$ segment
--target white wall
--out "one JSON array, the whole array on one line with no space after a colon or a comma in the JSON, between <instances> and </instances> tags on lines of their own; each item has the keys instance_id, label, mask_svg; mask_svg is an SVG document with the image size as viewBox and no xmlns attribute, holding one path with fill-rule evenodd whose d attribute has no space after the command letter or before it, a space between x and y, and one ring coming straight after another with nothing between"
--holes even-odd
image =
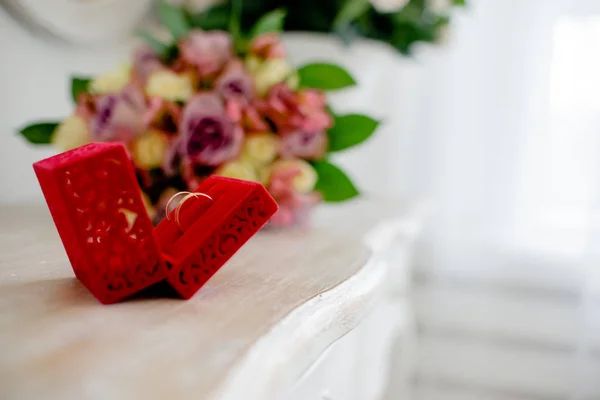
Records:
<instances>
[{"instance_id":1,"label":"white wall","mask_svg":"<svg viewBox=\"0 0 600 400\"><path fill-rule=\"evenodd\" d=\"M0 49L2 56L0 66L0 203L41 201L42 196L31 166L33 162L53 154L53 150L48 147L33 147L15 133L18 127L38 119L58 120L68 115L72 109L70 97L69 77L71 73L85 74L99 72L106 69L127 56L132 43L115 43L98 47L73 47L34 36L23 28L8 15L4 9L0 8Z\"/></svg>"}]
</instances>

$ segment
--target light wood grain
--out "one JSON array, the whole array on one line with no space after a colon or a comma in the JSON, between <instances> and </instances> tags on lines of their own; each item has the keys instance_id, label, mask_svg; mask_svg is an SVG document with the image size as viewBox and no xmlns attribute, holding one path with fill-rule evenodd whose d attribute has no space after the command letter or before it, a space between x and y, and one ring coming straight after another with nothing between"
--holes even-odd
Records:
<instances>
[{"instance_id":1,"label":"light wood grain","mask_svg":"<svg viewBox=\"0 0 600 400\"><path fill-rule=\"evenodd\" d=\"M0 209L0 363L0 399L54 398L67 399L163 399L192 399L231 398L232 388L243 391L243 384L252 380L252 372L243 367L259 368L261 356L271 346L269 334L279 331L283 339L281 325L293 325L312 318L330 306L331 315L344 314L334 332L321 344L326 346L354 327L362 309L358 304L365 297L356 281L359 272L373 260L372 253L362 239L364 233L381 219L382 210L363 202L333 212L321 211L313 229L296 229L283 232L263 231L252 239L189 302L171 298L140 298L109 306L100 305L74 277L47 211L44 207ZM381 271L373 268L371 280L364 276L360 281L371 282L366 291L375 293L382 276ZM326 304L314 300L329 293L333 301ZM341 287L347 292L341 299L333 289Z\"/></svg>"}]
</instances>

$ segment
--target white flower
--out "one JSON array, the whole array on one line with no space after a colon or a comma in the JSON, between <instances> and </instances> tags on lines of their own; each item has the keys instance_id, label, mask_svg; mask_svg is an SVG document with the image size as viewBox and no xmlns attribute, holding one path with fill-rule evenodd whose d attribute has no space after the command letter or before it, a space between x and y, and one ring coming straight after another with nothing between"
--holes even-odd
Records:
<instances>
[{"instance_id":1,"label":"white flower","mask_svg":"<svg viewBox=\"0 0 600 400\"><path fill-rule=\"evenodd\" d=\"M251 164L245 161L241 160L237 160L226 163L220 167L215 171L215 174L220 176L232 178L245 180L259 182L258 177L254 168Z\"/></svg>"},{"instance_id":2,"label":"white flower","mask_svg":"<svg viewBox=\"0 0 600 400\"><path fill-rule=\"evenodd\" d=\"M376 10L382 13L389 13L393 12L398 11L404 7L408 4L409 0L370 0L371 3Z\"/></svg>"},{"instance_id":3,"label":"white flower","mask_svg":"<svg viewBox=\"0 0 600 400\"><path fill-rule=\"evenodd\" d=\"M64 120L57 128L52 137L52 144L56 147L63 151L74 149L90 142L90 130L86 120L80 116L74 115Z\"/></svg>"},{"instance_id":4,"label":"white flower","mask_svg":"<svg viewBox=\"0 0 600 400\"><path fill-rule=\"evenodd\" d=\"M427 0L427 5L431 10L437 14L446 15L450 12L453 4L452 0Z\"/></svg>"},{"instance_id":5,"label":"white flower","mask_svg":"<svg viewBox=\"0 0 600 400\"><path fill-rule=\"evenodd\" d=\"M267 164L271 162L276 158L278 151L278 139L276 135L268 132L256 133L248 134L245 139L242 151L242 158L254 164L260 165L261 164Z\"/></svg>"},{"instance_id":6,"label":"white flower","mask_svg":"<svg viewBox=\"0 0 600 400\"><path fill-rule=\"evenodd\" d=\"M152 73L148 79L145 90L147 95L153 97L153 96L162 98L168 101L185 101L190 99L193 95L193 84L190 76L186 74L182 74L180 75L170 70L164 69Z\"/></svg>"},{"instance_id":7,"label":"white flower","mask_svg":"<svg viewBox=\"0 0 600 400\"><path fill-rule=\"evenodd\" d=\"M296 192L303 193L311 192L314 188L317 181L317 174L313 167L306 161L299 159L289 159L285 160L279 160L274 163L271 168L271 175L287 171L288 170L293 170L297 171L297 175L294 176L292 183L293 188Z\"/></svg>"},{"instance_id":8,"label":"white flower","mask_svg":"<svg viewBox=\"0 0 600 400\"><path fill-rule=\"evenodd\" d=\"M266 94L271 87L286 80L292 76L293 70L290 64L284 58L272 58L264 61L258 66L251 66L255 71L253 74L255 82L255 86L258 93L262 95Z\"/></svg>"},{"instance_id":9,"label":"white flower","mask_svg":"<svg viewBox=\"0 0 600 400\"><path fill-rule=\"evenodd\" d=\"M94 94L102 94L119 93L129 82L131 69L129 64L123 64L110 71L98 76L91 81L89 85L89 91Z\"/></svg>"},{"instance_id":10,"label":"white flower","mask_svg":"<svg viewBox=\"0 0 600 400\"><path fill-rule=\"evenodd\" d=\"M135 165L143 169L150 169L162 166L161 165L168 146L168 140L164 134L156 131L150 131L136 139L133 145L132 154L132 158Z\"/></svg>"}]
</instances>

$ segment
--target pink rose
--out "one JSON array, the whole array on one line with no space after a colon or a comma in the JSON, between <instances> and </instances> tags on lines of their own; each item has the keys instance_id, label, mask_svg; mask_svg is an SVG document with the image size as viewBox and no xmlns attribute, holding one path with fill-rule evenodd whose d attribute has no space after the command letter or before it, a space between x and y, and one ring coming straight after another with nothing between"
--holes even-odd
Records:
<instances>
[{"instance_id":1,"label":"pink rose","mask_svg":"<svg viewBox=\"0 0 600 400\"><path fill-rule=\"evenodd\" d=\"M81 93L77 100L77 106L75 112L75 114L89 121L91 120L95 113L96 107L96 100L94 96L88 93Z\"/></svg>"},{"instance_id":2,"label":"pink rose","mask_svg":"<svg viewBox=\"0 0 600 400\"><path fill-rule=\"evenodd\" d=\"M297 112L297 98L294 92L285 84L275 84L269 91L267 97L264 102L260 103L260 106L265 115L279 128L285 128L290 116Z\"/></svg>"},{"instance_id":3,"label":"pink rose","mask_svg":"<svg viewBox=\"0 0 600 400\"><path fill-rule=\"evenodd\" d=\"M281 133L280 154L283 158L293 158L295 157L310 160L318 160L323 158L327 150L328 140L326 133L323 131L309 131L295 130L293 131L285 132Z\"/></svg>"},{"instance_id":4,"label":"pink rose","mask_svg":"<svg viewBox=\"0 0 600 400\"><path fill-rule=\"evenodd\" d=\"M240 126L233 122L227 115L222 99L214 93L201 93L192 98L186 105L183 111L180 127L180 151L192 161L199 164L209 166L216 166L236 157L240 150L243 140L243 132Z\"/></svg>"},{"instance_id":5,"label":"pink rose","mask_svg":"<svg viewBox=\"0 0 600 400\"><path fill-rule=\"evenodd\" d=\"M306 132L314 132L323 131L331 127L333 122L331 117L325 108L326 104L325 97L321 92L314 90L306 90L296 93L291 90L286 84L278 84L271 89L261 107L266 116L273 121L280 131L291 130L300 130Z\"/></svg>"},{"instance_id":6,"label":"pink rose","mask_svg":"<svg viewBox=\"0 0 600 400\"><path fill-rule=\"evenodd\" d=\"M163 131L170 134L176 134L180 123L182 110L180 106L173 102L170 102L158 97L149 97L147 104L147 110L144 116L144 121L149 127Z\"/></svg>"},{"instance_id":7,"label":"pink rose","mask_svg":"<svg viewBox=\"0 0 600 400\"><path fill-rule=\"evenodd\" d=\"M284 58L286 54L285 48L278 35L274 33L266 33L252 40L250 48L250 54L264 59L271 58Z\"/></svg>"},{"instance_id":8,"label":"pink rose","mask_svg":"<svg viewBox=\"0 0 600 400\"><path fill-rule=\"evenodd\" d=\"M298 124L298 127L306 131L317 131L329 129L333 124L332 118L326 110L326 99L324 93L316 90L305 90L298 93L298 104L299 112L294 117L292 124Z\"/></svg>"},{"instance_id":9,"label":"pink rose","mask_svg":"<svg viewBox=\"0 0 600 400\"><path fill-rule=\"evenodd\" d=\"M235 101L228 101L226 104L226 113L231 120L237 123L240 123L243 129L247 132L260 132L269 130L270 128L262 116L258 111L255 106L251 105L243 106L239 103Z\"/></svg>"},{"instance_id":10,"label":"pink rose","mask_svg":"<svg viewBox=\"0 0 600 400\"><path fill-rule=\"evenodd\" d=\"M251 105L243 110L242 117L242 122L244 129L248 132L263 132L271 129L262 116L254 105Z\"/></svg>"},{"instance_id":11,"label":"pink rose","mask_svg":"<svg viewBox=\"0 0 600 400\"><path fill-rule=\"evenodd\" d=\"M302 171L298 168L284 168L273 171L270 177L268 185L268 191L278 203L279 209L270 221L270 226L275 227L287 227L306 224L309 218L311 209L321 201L321 196L318 192L300 193L294 189L294 180Z\"/></svg>"},{"instance_id":12,"label":"pink rose","mask_svg":"<svg viewBox=\"0 0 600 400\"><path fill-rule=\"evenodd\" d=\"M264 131L270 129L257 109L253 101L255 98L255 88L251 77L247 72L242 63L236 60L229 63L225 70L216 82L215 89L225 101L226 112L230 119L241 124L245 130L250 132L257 131Z\"/></svg>"},{"instance_id":13,"label":"pink rose","mask_svg":"<svg viewBox=\"0 0 600 400\"><path fill-rule=\"evenodd\" d=\"M180 50L182 59L188 63L196 67L200 76L204 76L214 74L220 71L233 57L233 49L230 35L222 31L212 31L208 32L200 30L194 30L180 43Z\"/></svg>"},{"instance_id":14,"label":"pink rose","mask_svg":"<svg viewBox=\"0 0 600 400\"><path fill-rule=\"evenodd\" d=\"M295 191L294 192L293 179L301 172L299 169L291 168L287 168L272 172L270 177L268 186L268 190L273 197L277 200L293 195Z\"/></svg>"},{"instance_id":15,"label":"pink rose","mask_svg":"<svg viewBox=\"0 0 600 400\"><path fill-rule=\"evenodd\" d=\"M127 85L120 93L101 96L96 99L96 107L94 115L91 118L91 133L93 141L119 141L128 142L140 134L143 133L146 127L146 118L147 106L143 93L136 87L132 85Z\"/></svg>"},{"instance_id":16,"label":"pink rose","mask_svg":"<svg viewBox=\"0 0 600 400\"><path fill-rule=\"evenodd\" d=\"M307 194L295 194L278 200L279 209L272 217L269 225L275 228L284 228L294 226L304 226L308 224L312 208L321 201L321 196L315 192Z\"/></svg>"},{"instance_id":17,"label":"pink rose","mask_svg":"<svg viewBox=\"0 0 600 400\"><path fill-rule=\"evenodd\" d=\"M149 125L159 120L162 116L165 105L165 101L161 98L157 97L150 97L147 103L147 109L145 115L145 122Z\"/></svg>"}]
</instances>

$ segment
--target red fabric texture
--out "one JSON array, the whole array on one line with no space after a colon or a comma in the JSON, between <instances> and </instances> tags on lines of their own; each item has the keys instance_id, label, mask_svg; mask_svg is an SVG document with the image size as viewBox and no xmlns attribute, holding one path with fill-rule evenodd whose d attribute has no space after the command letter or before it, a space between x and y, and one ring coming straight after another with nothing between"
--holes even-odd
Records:
<instances>
[{"instance_id":1,"label":"red fabric texture","mask_svg":"<svg viewBox=\"0 0 600 400\"><path fill-rule=\"evenodd\" d=\"M179 208L179 219L175 220L175 210L154 229L146 211L131 162L123 145L116 143L92 143L35 163L34 169L76 277L100 302L107 304L120 301L145 288L165 279L183 298L190 298L238 251L240 247L262 227L277 210L277 204L262 185L258 183L214 176L207 178L195 191L211 196L212 200L205 197L188 198Z\"/></svg>"}]
</instances>

